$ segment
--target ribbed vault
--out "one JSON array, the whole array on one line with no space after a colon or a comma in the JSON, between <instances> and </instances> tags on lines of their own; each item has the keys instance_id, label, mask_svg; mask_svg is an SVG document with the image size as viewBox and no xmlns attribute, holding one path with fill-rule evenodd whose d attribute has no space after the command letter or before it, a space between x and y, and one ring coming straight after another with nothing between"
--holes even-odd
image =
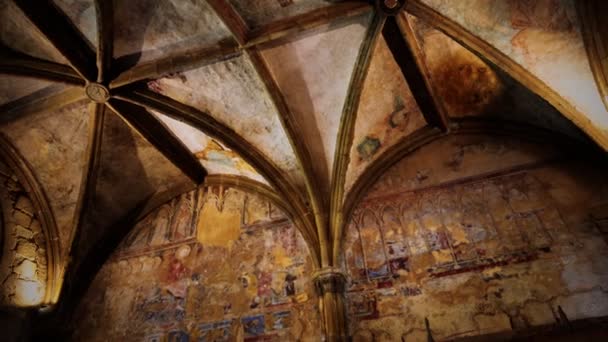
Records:
<instances>
[{"instance_id":1,"label":"ribbed vault","mask_svg":"<svg viewBox=\"0 0 608 342\"><path fill-rule=\"evenodd\" d=\"M48 199L48 214L56 220L60 250L53 265L63 276L66 306L78 300L97 270L137 220L148 211L203 182L241 187L270 198L290 216L308 243L316 268L336 267L340 262L344 224L359 199L381 174L409 152L439 137L464 132L495 132L533 139L551 138L608 149L608 114L602 103L602 69L596 52L588 61L580 28L590 10L580 9L584 19L577 17L573 0L555 9L562 16L549 18L522 3L510 13L520 13L520 17L507 19L478 1L322 1L273 1L209 0L205 1L1 0L0 5L0 130L31 167ZM562 81L558 69L570 76L579 73L575 87ZM552 56L547 56L539 46L549 36ZM594 50L603 41L585 35ZM495 26L477 23L491 17Z\"/></svg>"}]
</instances>

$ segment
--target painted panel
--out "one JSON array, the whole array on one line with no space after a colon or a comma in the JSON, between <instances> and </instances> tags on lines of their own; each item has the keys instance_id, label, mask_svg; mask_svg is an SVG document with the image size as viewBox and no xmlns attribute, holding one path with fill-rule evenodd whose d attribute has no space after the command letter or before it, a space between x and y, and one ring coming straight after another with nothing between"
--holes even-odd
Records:
<instances>
[{"instance_id":1,"label":"painted panel","mask_svg":"<svg viewBox=\"0 0 608 342\"><path fill-rule=\"evenodd\" d=\"M200 188L174 199L140 221L99 273L78 310L83 317L76 330L77 338L93 341L115 340L226 341L284 341L289 340L316 341L320 339L319 314L310 276L312 265L304 240L283 214L268 208L272 205L258 196L229 188ZM184 236L175 234L178 229L188 231Z\"/></svg>"},{"instance_id":2,"label":"painted panel","mask_svg":"<svg viewBox=\"0 0 608 342\"><path fill-rule=\"evenodd\" d=\"M523 1L525 0L503 1L469 0L465 1L426 0L424 2L442 14L461 25L470 32L487 42L528 70L562 96L579 110L588 116L589 120L598 127L604 130L608 130L608 115L600 97L589 64L574 3L572 0Z\"/></svg>"},{"instance_id":3,"label":"painted panel","mask_svg":"<svg viewBox=\"0 0 608 342\"><path fill-rule=\"evenodd\" d=\"M218 141L210 137L193 127L164 115L157 112L153 112L188 148L201 162L209 174L225 174L241 176L266 184L267 182L253 167L243 160L241 156L224 146Z\"/></svg>"},{"instance_id":4,"label":"painted panel","mask_svg":"<svg viewBox=\"0 0 608 342\"><path fill-rule=\"evenodd\" d=\"M353 142L350 153L350 162L346 176L345 188L347 193L356 180L364 171L371 164L389 148L417 129L423 127L426 123L403 75L383 37L380 37L373 53L368 73L363 86L356 122Z\"/></svg>"},{"instance_id":5,"label":"painted panel","mask_svg":"<svg viewBox=\"0 0 608 342\"><path fill-rule=\"evenodd\" d=\"M38 58L58 62L64 64L68 63L63 57L46 39L12 1L2 1L0 4L0 42L14 50Z\"/></svg>"},{"instance_id":6,"label":"painted panel","mask_svg":"<svg viewBox=\"0 0 608 342\"><path fill-rule=\"evenodd\" d=\"M77 203L81 179L83 174L89 129L89 107L87 101L80 101L51 112L43 112L22 118L0 127L1 131L7 136L19 152L31 166L47 197L58 227L61 247L69 246L69 240L72 230L72 220Z\"/></svg>"},{"instance_id":7,"label":"painted panel","mask_svg":"<svg viewBox=\"0 0 608 342\"><path fill-rule=\"evenodd\" d=\"M236 58L207 66L150 82L147 86L152 90L194 107L207 113L231 128L238 134L246 139L284 171L300 184L303 184L301 172L290 144L281 124L277 111L256 72L246 56Z\"/></svg>"},{"instance_id":8,"label":"painted panel","mask_svg":"<svg viewBox=\"0 0 608 342\"><path fill-rule=\"evenodd\" d=\"M243 18L248 26L253 29L266 25L278 20L284 19L298 15L307 13L330 5L327 1L319 0L228 0Z\"/></svg>"},{"instance_id":9,"label":"painted panel","mask_svg":"<svg viewBox=\"0 0 608 342\"><path fill-rule=\"evenodd\" d=\"M350 81L358 54L370 20L367 14L336 25L313 35L307 35L288 43L263 50L263 55L267 62L276 81L285 97L288 106L301 129L300 136L311 150L313 160L323 161L324 165L319 162L313 166L330 181L340 120Z\"/></svg>"},{"instance_id":10,"label":"painted panel","mask_svg":"<svg viewBox=\"0 0 608 342\"><path fill-rule=\"evenodd\" d=\"M128 60L133 64L140 62L188 51L190 49L213 45L223 40L232 38L229 31L205 1L151 0L114 1L115 22L114 33L114 57L129 56Z\"/></svg>"}]
</instances>

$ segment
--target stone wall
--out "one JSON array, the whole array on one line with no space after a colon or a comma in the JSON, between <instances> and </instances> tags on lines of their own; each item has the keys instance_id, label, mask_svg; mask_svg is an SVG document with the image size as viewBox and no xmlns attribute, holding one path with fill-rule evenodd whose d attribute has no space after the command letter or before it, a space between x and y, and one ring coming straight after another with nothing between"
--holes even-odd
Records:
<instances>
[{"instance_id":1,"label":"stone wall","mask_svg":"<svg viewBox=\"0 0 608 342\"><path fill-rule=\"evenodd\" d=\"M608 200L608 170L591 162L560 155L553 149L529 145L513 139L478 136L455 136L438 141L421 149L392 167L376 184L355 211L346 233L344 263L349 275L347 295L351 328L355 341L426 341L429 330L436 340L448 340L468 336L519 331L567 319L571 321L608 315L608 246L603 238L597 213Z\"/></svg>"},{"instance_id":2,"label":"stone wall","mask_svg":"<svg viewBox=\"0 0 608 342\"><path fill-rule=\"evenodd\" d=\"M47 279L47 259L45 237L39 220L36 215L31 199L13 172L5 164L0 161L0 229L2 246L0 250L1 254L0 267L0 306L8 306L25 307L36 306L42 303L45 295Z\"/></svg>"},{"instance_id":3,"label":"stone wall","mask_svg":"<svg viewBox=\"0 0 608 342\"><path fill-rule=\"evenodd\" d=\"M75 340L98 341L284 341L288 340L319 341L321 332L317 302L310 279L312 264L305 244L298 231L275 206L256 196L232 189L204 188L183 195L164 205L143 219L99 272L78 310L77 316L83 319L76 324Z\"/></svg>"}]
</instances>

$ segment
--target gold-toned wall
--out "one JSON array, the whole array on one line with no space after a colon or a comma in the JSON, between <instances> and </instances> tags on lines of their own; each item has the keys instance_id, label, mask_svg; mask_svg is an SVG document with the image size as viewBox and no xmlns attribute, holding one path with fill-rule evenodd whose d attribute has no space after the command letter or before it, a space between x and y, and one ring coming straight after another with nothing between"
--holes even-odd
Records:
<instances>
[{"instance_id":1,"label":"gold-toned wall","mask_svg":"<svg viewBox=\"0 0 608 342\"><path fill-rule=\"evenodd\" d=\"M426 341L428 333L425 322L428 318L430 331L436 340L448 340L472 335L509 334L543 325L554 324L565 316L571 321L608 315L608 248L593 214L608 203L608 170L595 162L564 155L550 146L545 148L508 138L484 136L453 136L428 145L398 163L381 177L355 211L346 233L344 263L349 275L348 299L350 324L355 341Z\"/></svg>"},{"instance_id":2,"label":"gold-toned wall","mask_svg":"<svg viewBox=\"0 0 608 342\"><path fill-rule=\"evenodd\" d=\"M199 189L181 196L151 213L140 222L98 274L78 310L81 321L77 323L75 336L78 341L220 341L244 340L251 341L319 340L320 326L317 302L310 278L312 266L306 245L297 230L275 206L256 196L233 189L216 188Z\"/></svg>"}]
</instances>

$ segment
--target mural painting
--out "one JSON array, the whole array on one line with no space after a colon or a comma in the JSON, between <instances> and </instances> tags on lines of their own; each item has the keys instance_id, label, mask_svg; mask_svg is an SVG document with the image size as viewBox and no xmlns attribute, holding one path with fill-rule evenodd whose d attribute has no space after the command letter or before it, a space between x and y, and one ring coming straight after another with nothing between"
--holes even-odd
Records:
<instances>
[{"instance_id":1,"label":"mural painting","mask_svg":"<svg viewBox=\"0 0 608 342\"><path fill-rule=\"evenodd\" d=\"M225 146L218 141L208 136L199 130L192 126L157 112L152 113L159 119L177 136L181 139L188 148L201 162L209 174L227 174L243 176L266 184L265 179L250 165L235 152ZM159 81L149 81L148 86L152 88L159 89ZM182 73L175 77L185 77Z\"/></svg>"},{"instance_id":2,"label":"mural painting","mask_svg":"<svg viewBox=\"0 0 608 342\"><path fill-rule=\"evenodd\" d=\"M287 137L282 127L277 110L273 105L270 97L249 58L244 55L165 77L148 83L148 88L153 91L169 97L207 113L239 134L273 161L276 165L289 174L298 182L302 180L300 171ZM220 153L209 151L200 157L225 159L226 156L219 156ZM202 148L192 152L198 153L206 147Z\"/></svg>"},{"instance_id":3,"label":"mural painting","mask_svg":"<svg viewBox=\"0 0 608 342\"><path fill-rule=\"evenodd\" d=\"M426 318L435 339L447 340L465 336L507 332L555 323L559 309L571 320L608 315L608 296L602 289L608 280L608 246L594 222L589 208L608 202L608 184L602 172L585 166L585 161L555 161L549 152L538 155L536 164L532 164L519 145L498 139L474 138L464 136L433 144L418 153L439 157L436 164L423 164L430 176L423 182L398 184L389 178L395 175L415 175L421 164L416 162L417 153L399 162L381 178L355 210L346 232L343 261L349 277L347 293L351 330L356 341L368 341L373 339L427 341ZM469 170L483 171L485 167L497 168L490 155L508 157L509 161L491 173L470 174ZM586 307L576 300L595 304Z\"/></svg>"},{"instance_id":4,"label":"mural painting","mask_svg":"<svg viewBox=\"0 0 608 342\"><path fill-rule=\"evenodd\" d=\"M346 189L348 190L365 169L370 165L389 148L399 142L402 138L423 127L426 123L400 68L396 62L384 38L380 37L375 47L371 58L369 70L363 85L360 103L355 124L353 142L350 153L351 157L346 177Z\"/></svg>"},{"instance_id":5,"label":"mural painting","mask_svg":"<svg viewBox=\"0 0 608 342\"><path fill-rule=\"evenodd\" d=\"M423 0L426 4L463 27L466 30L485 41L528 71L558 93L588 116L590 120L603 129L608 128L608 119L589 64L581 32L581 25L577 15L575 0L546 0L538 1L516 0L493 2L481 0L452 1L446 0Z\"/></svg>"},{"instance_id":6,"label":"mural painting","mask_svg":"<svg viewBox=\"0 0 608 342\"><path fill-rule=\"evenodd\" d=\"M78 338L97 340L198 341L249 341L318 340L320 323L316 300L310 277L312 265L304 241L289 220L274 205L259 197L230 188L208 187L189 192L165 204L147 216L137 225L112 258L101 270L79 309L89 318L76 329ZM121 317L132 317L126 323Z\"/></svg>"}]
</instances>

